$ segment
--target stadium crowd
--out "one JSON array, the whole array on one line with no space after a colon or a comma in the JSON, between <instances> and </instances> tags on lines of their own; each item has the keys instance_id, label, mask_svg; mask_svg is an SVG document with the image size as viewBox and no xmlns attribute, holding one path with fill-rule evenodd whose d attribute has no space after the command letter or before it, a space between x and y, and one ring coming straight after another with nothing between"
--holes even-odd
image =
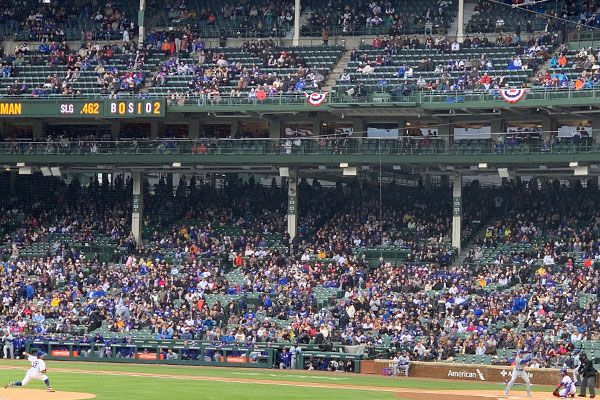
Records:
<instances>
[{"instance_id":1,"label":"stadium crowd","mask_svg":"<svg viewBox=\"0 0 600 400\"><path fill-rule=\"evenodd\" d=\"M151 192L147 184L146 225L156 226L144 247L134 250L127 236L130 182L117 179L109 185L92 181L84 188L77 182L67 185L55 181L47 187L63 199L58 206L33 185L18 185L19 191L8 197L3 212L4 249L2 267L2 318L13 339L29 336L60 341L63 334L78 335L76 340L89 341L99 327L115 334L102 340L105 346L116 346L134 331L147 330L156 338L215 342L338 343L387 348L392 356L406 348L416 360L449 360L465 354L496 355L498 349L525 349L538 353L541 366L570 364L582 341L600 339L596 302L598 274L592 255L597 255L598 231L593 205L597 196L593 187L556 188L557 182L488 189L475 186L465 189L472 208L466 208L466 218L489 220L483 204L496 203L493 215L496 219L464 261L458 264L438 250L447 238L449 205L444 206L427 190L412 191L402 186L390 187L388 202L406 205L393 213L391 207L370 215L364 210L377 209L376 194L366 186L328 188L301 183L298 196L307 200L300 208L299 235L291 242L285 234L285 188L231 182L222 188L191 181L187 192L181 184L174 196L167 180L160 181ZM115 245L129 249L106 262L81 246L70 247L57 241L40 257L23 256L21 250L35 242L46 242L57 232L72 234L78 244L90 243L90 235L108 235ZM544 250L531 250L527 255L478 265L480 248L525 241L523 237L549 238ZM372 269L364 251L378 244L384 248L409 250L405 260L381 261ZM560 248L567 252L581 247L579 259L572 262L562 254L549 264L544 256ZM325 307L319 306L315 293L322 288L336 290ZM212 295L238 296L225 303L208 301ZM24 208L19 196L32 195L29 208ZM271 245L266 235L277 234L281 245ZM231 271L242 280L230 283ZM590 221L591 225L574 225L573 221ZM236 229L239 234L223 232L224 227ZM533 211L522 204L538 204ZM339 215L335 210L344 208L349 211ZM573 200L583 207L572 208Z\"/></svg>"},{"instance_id":2,"label":"stadium crowd","mask_svg":"<svg viewBox=\"0 0 600 400\"><path fill-rule=\"evenodd\" d=\"M119 176L111 181L92 178L85 186L76 178L68 184L58 178L18 177L19 183L2 182L1 202L0 316L4 343L13 343L17 356L23 350L25 337L60 342L73 338L83 344L92 341L107 349L128 342L133 332L146 331L154 338L250 345L261 342L361 346L372 356L375 347L385 348L390 359L407 353L412 360L453 360L462 355L495 356L493 363L510 365L511 359L504 350L527 350L536 354L537 367L574 366L582 341L600 341L598 302L599 290L600 236L597 186L591 182L564 187L558 182L505 182L501 188L465 187L463 210L464 233L474 244L463 260L457 260L449 244L451 213L450 190L386 184L385 196L367 183L328 186L302 181L299 186L299 234L292 240L286 231L286 185L231 181L220 184L182 179L174 192L172 176L160 179L153 187L144 183L144 223L147 241L136 249L130 230L132 181ZM25 42L2 62L2 79L14 81L5 92L10 95L80 94L72 88L84 72L93 71L103 95L138 91L144 80L149 56L161 52L165 58L152 75L153 86L163 86L176 76L190 78L186 93L167 94L172 102L188 96L219 103L221 88L237 81L229 96L265 97L320 88L328 72L308 65L301 55L279 49L271 40L245 42L240 50L261 60L250 68L229 61L226 52L207 48L192 25L166 32L151 31L140 50L123 37L123 43L92 44L88 41L74 52L64 41L63 27L73 23L74 8L69 4L61 9L38 5L19 25L42 44L34 51ZM504 74L495 71L532 70L548 58L552 71L538 74L534 84L545 87L592 88L600 78L596 51L585 48L570 58L565 45L554 56L551 49L561 41L553 28L538 34L526 25L527 40L521 40L520 31L509 36L496 20L494 40L476 30L461 43L430 35L423 41L403 34L403 17L397 16L392 4L373 1L353 10L326 4L334 13L312 16L313 24L324 27L323 40L328 39L327 26L336 25L351 33L356 25L389 25L392 34L372 41L377 54L352 51L351 61L360 62L355 73L376 73L378 67L398 66L397 78L414 79L420 90L449 90L498 89L506 85ZM238 22L243 27L288 23L293 10L288 2L277 2L262 8L224 5L222 18ZM128 36L134 23L110 3L94 11L86 5L78 17L94 20L110 38L118 31ZM183 1L168 1L164 7L171 21L215 23L218 18L212 10L193 10ZM66 66L65 76L47 75L43 86L32 87L19 76L22 66ZM484 55L477 59L458 57L462 49L493 47L515 49L507 65L497 66ZM451 58L440 65L424 57L415 65L395 65L393 57L411 49L426 49ZM441 0L423 16L409 16L420 30L448 18L450 3ZM49 138L44 147L50 153L66 147L95 148L63 138ZM594 11L579 16L588 25L597 19ZM31 255L29 250L39 244L47 245L41 254ZM295 69L294 73L265 72L266 68ZM323 304L316 292L334 293ZM176 143L166 140L159 145L166 152ZM375 263L367 256L372 248L380 253ZM291 367L291 356L281 356L282 366ZM433 72L433 81L420 77L419 72ZM111 332L111 337L101 337L98 328ZM576 69L577 77L570 76L566 69ZM2 18L13 20L10 10ZM213 301L216 295L231 299ZM492 261L483 255L491 250Z\"/></svg>"},{"instance_id":3,"label":"stadium crowd","mask_svg":"<svg viewBox=\"0 0 600 400\"><path fill-rule=\"evenodd\" d=\"M510 73L514 71L534 71L550 56L556 37L548 32L531 34L524 42L518 34L504 36L500 33L495 41L483 35L466 36L462 43L452 42L441 36L435 38L429 35L422 43L417 37L403 36L378 36L373 40L371 49L366 46L362 49L351 51L350 56L351 61L357 62L355 71L346 71L340 78L340 82L360 82L364 76L383 76L377 83L378 90L385 89L389 84L388 79L390 75L384 72L389 67L398 67L395 77L403 80L402 93L409 93L415 90L424 90L443 93L450 92L496 91L510 86ZM464 52L465 49L472 49L484 47L509 48L514 49L512 55L507 56L505 65L500 64L483 54L476 56ZM394 55L400 55L409 49L435 50L435 55L444 57L438 62L434 62L431 55L420 55L413 60L397 63L394 59ZM353 92L360 97L361 93L368 90L360 85ZM365 52L365 49L378 51Z\"/></svg>"},{"instance_id":4,"label":"stadium crowd","mask_svg":"<svg viewBox=\"0 0 600 400\"><path fill-rule=\"evenodd\" d=\"M73 1L62 2L60 6L54 5L50 2L39 2L27 0L20 2L19 7L7 7L2 14L2 20L11 30L27 37L31 41L49 42L53 41L74 40L67 37L66 32L73 31L82 32L77 35L77 39L82 38L89 40L103 39L107 40L128 37L130 32L134 32L136 28L136 21L129 16L114 2L108 1L101 4L90 1L77 2Z\"/></svg>"},{"instance_id":5,"label":"stadium crowd","mask_svg":"<svg viewBox=\"0 0 600 400\"><path fill-rule=\"evenodd\" d=\"M42 97L50 94L71 95L80 95L82 90L74 90L73 86L80 80L86 72L93 72L96 77L96 84L100 89L100 93L106 95L115 95L120 92L138 92L145 79L145 73L143 69L148 59L148 53L143 50L138 50L128 41L119 46L116 42L108 42L104 45L88 42L84 44L76 51L72 51L66 42L59 43L53 42L49 44L41 43L35 52L25 43L16 47L13 55L4 58L2 65L2 76L6 79L15 79L14 83L6 87L6 94L11 95L29 94L33 97ZM43 85L31 87L25 79L19 84L19 76L23 65L33 66L40 65L52 67L65 67L65 69L56 69L53 74L49 74L45 77Z\"/></svg>"},{"instance_id":6,"label":"stadium crowd","mask_svg":"<svg viewBox=\"0 0 600 400\"><path fill-rule=\"evenodd\" d=\"M289 1L275 1L268 4L235 2L206 7L200 7L187 1L171 1L159 5L157 9L162 8L161 13L166 21L169 21L169 26L183 27L192 31L206 30L212 27L220 28L220 35L229 33L241 37L257 37L280 36L280 33L285 31L285 27L293 23L294 13L294 3Z\"/></svg>"},{"instance_id":7,"label":"stadium crowd","mask_svg":"<svg viewBox=\"0 0 600 400\"><path fill-rule=\"evenodd\" d=\"M576 90L591 89L596 87L600 81L600 65L596 62L600 51L591 47L584 47L572 54L566 46L562 45L555 54L549 60L549 69L543 72L539 72L536 78L532 83L535 87L541 87L549 89L569 89Z\"/></svg>"},{"instance_id":8,"label":"stadium crowd","mask_svg":"<svg viewBox=\"0 0 600 400\"><path fill-rule=\"evenodd\" d=\"M308 25L311 29L322 28L326 31L339 31L340 35L367 34L371 28L384 28L392 35L408 33L417 34L427 33L432 34L435 26L437 32L443 34L449 27L454 14L453 1L440 0L424 2L427 6L422 13L411 11L401 5L388 1L355 2L348 4L332 1L326 3L314 4L313 12ZM398 11L394 6L398 6Z\"/></svg>"}]
</instances>

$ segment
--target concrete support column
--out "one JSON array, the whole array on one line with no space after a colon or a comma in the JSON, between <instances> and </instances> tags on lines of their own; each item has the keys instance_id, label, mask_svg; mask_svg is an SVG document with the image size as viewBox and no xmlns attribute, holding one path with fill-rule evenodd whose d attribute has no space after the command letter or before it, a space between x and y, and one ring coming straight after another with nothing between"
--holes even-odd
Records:
<instances>
[{"instance_id":1,"label":"concrete support column","mask_svg":"<svg viewBox=\"0 0 600 400\"><path fill-rule=\"evenodd\" d=\"M112 122L111 120L111 139L114 140L118 140L120 132L121 132L121 121L117 120L113 120Z\"/></svg>"},{"instance_id":2,"label":"concrete support column","mask_svg":"<svg viewBox=\"0 0 600 400\"><path fill-rule=\"evenodd\" d=\"M445 150L448 151L450 147L451 138L450 137L450 131L449 120L445 119L443 119L438 128L438 135L443 141Z\"/></svg>"},{"instance_id":3,"label":"concrete support column","mask_svg":"<svg viewBox=\"0 0 600 400\"><path fill-rule=\"evenodd\" d=\"M298 203L297 186L298 183L297 168L293 167L289 167L288 188L288 210L287 214L288 232L292 241L294 239L297 233L297 207Z\"/></svg>"},{"instance_id":4,"label":"concrete support column","mask_svg":"<svg viewBox=\"0 0 600 400\"><path fill-rule=\"evenodd\" d=\"M32 125L32 128L34 141L38 141L43 139L44 135L45 123L41 121L34 121Z\"/></svg>"},{"instance_id":5,"label":"concrete support column","mask_svg":"<svg viewBox=\"0 0 600 400\"><path fill-rule=\"evenodd\" d=\"M398 136L400 137L407 136L407 129L406 122L405 118L398 118Z\"/></svg>"},{"instance_id":6,"label":"concrete support column","mask_svg":"<svg viewBox=\"0 0 600 400\"><path fill-rule=\"evenodd\" d=\"M235 119L231 121L230 139L231 138L235 138L240 132L240 121L236 119Z\"/></svg>"},{"instance_id":7,"label":"concrete support column","mask_svg":"<svg viewBox=\"0 0 600 400\"><path fill-rule=\"evenodd\" d=\"M502 126L502 122L504 122L500 119L492 119L490 122L492 135L492 139L495 140L498 138L498 133L503 133Z\"/></svg>"},{"instance_id":8,"label":"concrete support column","mask_svg":"<svg viewBox=\"0 0 600 400\"><path fill-rule=\"evenodd\" d=\"M459 251L461 248L461 235L462 213L462 174L457 174L452 176L453 190L453 203L452 236L452 247L457 248Z\"/></svg>"},{"instance_id":9,"label":"concrete support column","mask_svg":"<svg viewBox=\"0 0 600 400\"><path fill-rule=\"evenodd\" d=\"M297 46L299 45L300 35L300 25L301 7L300 0L295 0L295 4L294 23L293 44L293 46Z\"/></svg>"},{"instance_id":10,"label":"concrete support column","mask_svg":"<svg viewBox=\"0 0 600 400\"><path fill-rule=\"evenodd\" d=\"M440 183L441 187L446 188L448 188L450 183L449 176L447 175L441 175L440 178Z\"/></svg>"},{"instance_id":11,"label":"concrete support column","mask_svg":"<svg viewBox=\"0 0 600 400\"><path fill-rule=\"evenodd\" d=\"M597 145L598 144L600 144L600 118L596 117L592 118L591 119L592 135L593 143Z\"/></svg>"},{"instance_id":12,"label":"concrete support column","mask_svg":"<svg viewBox=\"0 0 600 400\"><path fill-rule=\"evenodd\" d=\"M188 137L191 139L197 139L199 136L200 125L200 121L197 119L188 119Z\"/></svg>"},{"instance_id":13,"label":"concrete support column","mask_svg":"<svg viewBox=\"0 0 600 400\"><path fill-rule=\"evenodd\" d=\"M9 192L12 196L13 195L15 194L16 184L17 175L18 171L17 170L13 168L10 172L9 187Z\"/></svg>"},{"instance_id":14,"label":"concrete support column","mask_svg":"<svg viewBox=\"0 0 600 400\"><path fill-rule=\"evenodd\" d=\"M353 121L353 132L351 136L352 137L365 137L367 136L365 124L363 120L359 118Z\"/></svg>"},{"instance_id":15,"label":"concrete support column","mask_svg":"<svg viewBox=\"0 0 600 400\"><path fill-rule=\"evenodd\" d=\"M549 116L544 116L542 119L542 139L545 143L545 141L549 141L552 136L557 129L556 124L553 118Z\"/></svg>"},{"instance_id":16,"label":"concrete support column","mask_svg":"<svg viewBox=\"0 0 600 400\"><path fill-rule=\"evenodd\" d=\"M317 136L320 135L321 130L322 122L320 119L316 118L313 120L312 133Z\"/></svg>"},{"instance_id":17,"label":"concrete support column","mask_svg":"<svg viewBox=\"0 0 600 400\"><path fill-rule=\"evenodd\" d=\"M143 210L143 182L144 176L141 171L132 171L133 187L133 195L132 218L132 230L136 247L142 247Z\"/></svg>"},{"instance_id":18,"label":"concrete support column","mask_svg":"<svg viewBox=\"0 0 600 400\"><path fill-rule=\"evenodd\" d=\"M150 135L151 139L155 139L158 138L158 133L160 128L160 124L158 121L151 121L150 131Z\"/></svg>"},{"instance_id":19,"label":"concrete support column","mask_svg":"<svg viewBox=\"0 0 600 400\"><path fill-rule=\"evenodd\" d=\"M269 123L269 138L272 139L279 139L281 136L281 121L279 120L270 120Z\"/></svg>"},{"instance_id":20,"label":"concrete support column","mask_svg":"<svg viewBox=\"0 0 600 400\"><path fill-rule=\"evenodd\" d=\"M139 4L138 19L139 32L138 33L138 45L143 47L143 43L145 38L145 10L146 0L140 0Z\"/></svg>"},{"instance_id":21,"label":"concrete support column","mask_svg":"<svg viewBox=\"0 0 600 400\"><path fill-rule=\"evenodd\" d=\"M458 3L458 23L457 36L457 40L460 44L463 40L464 34L464 0L459 0Z\"/></svg>"},{"instance_id":22,"label":"concrete support column","mask_svg":"<svg viewBox=\"0 0 600 400\"><path fill-rule=\"evenodd\" d=\"M427 188L431 188L432 186L432 176L430 173L426 173L424 176L424 187Z\"/></svg>"}]
</instances>

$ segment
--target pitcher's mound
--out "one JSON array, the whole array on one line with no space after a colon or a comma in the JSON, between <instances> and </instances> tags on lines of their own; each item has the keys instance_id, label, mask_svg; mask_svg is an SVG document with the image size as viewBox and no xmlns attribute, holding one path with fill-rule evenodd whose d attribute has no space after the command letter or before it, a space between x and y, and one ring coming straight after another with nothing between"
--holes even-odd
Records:
<instances>
[{"instance_id":1,"label":"pitcher's mound","mask_svg":"<svg viewBox=\"0 0 600 400\"><path fill-rule=\"evenodd\" d=\"M11 387L6 389L0 387L0 400L76 400L91 399L96 397L94 394L77 392L67 392L63 391L49 392L45 390L20 388Z\"/></svg>"}]
</instances>

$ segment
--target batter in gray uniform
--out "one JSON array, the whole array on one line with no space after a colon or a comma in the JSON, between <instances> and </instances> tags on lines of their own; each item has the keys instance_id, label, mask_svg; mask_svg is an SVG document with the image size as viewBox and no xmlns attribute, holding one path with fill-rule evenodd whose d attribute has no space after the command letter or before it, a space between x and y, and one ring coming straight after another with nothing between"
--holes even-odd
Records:
<instances>
[{"instance_id":1,"label":"batter in gray uniform","mask_svg":"<svg viewBox=\"0 0 600 400\"><path fill-rule=\"evenodd\" d=\"M527 373L524 369L526 366L532 359L531 357L527 357L528 353L524 351L520 351L516 358L511 380L508 383L505 390L505 396L508 396L510 390L512 386L518 377L522 378L526 384L527 396L531 398L531 386L529 377Z\"/></svg>"}]
</instances>

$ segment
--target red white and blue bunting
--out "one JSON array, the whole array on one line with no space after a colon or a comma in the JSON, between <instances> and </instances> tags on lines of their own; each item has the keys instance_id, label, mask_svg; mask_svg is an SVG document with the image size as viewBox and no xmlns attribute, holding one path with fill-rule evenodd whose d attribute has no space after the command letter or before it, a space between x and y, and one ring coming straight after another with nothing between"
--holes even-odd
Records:
<instances>
[{"instance_id":1,"label":"red white and blue bunting","mask_svg":"<svg viewBox=\"0 0 600 400\"><path fill-rule=\"evenodd\" d=\"M305 93L305 97L307 97L309 103L314 106L318 106L322 104L325 100L327 96L327 93L310 93L312 94Z\"/></svg>"},{"instance_id":2,"label":"red white and blue bunting","mask_svg":"<svg viewBox=\"0 0 600 400\"><path fill-rule=\"evenodd\" d=\"M526 91L525 87L520 89L500 89L499 91L502 98L507 102L511 103L515 103L517 102L524 97Z\"/></svg>"}]
</instances>

